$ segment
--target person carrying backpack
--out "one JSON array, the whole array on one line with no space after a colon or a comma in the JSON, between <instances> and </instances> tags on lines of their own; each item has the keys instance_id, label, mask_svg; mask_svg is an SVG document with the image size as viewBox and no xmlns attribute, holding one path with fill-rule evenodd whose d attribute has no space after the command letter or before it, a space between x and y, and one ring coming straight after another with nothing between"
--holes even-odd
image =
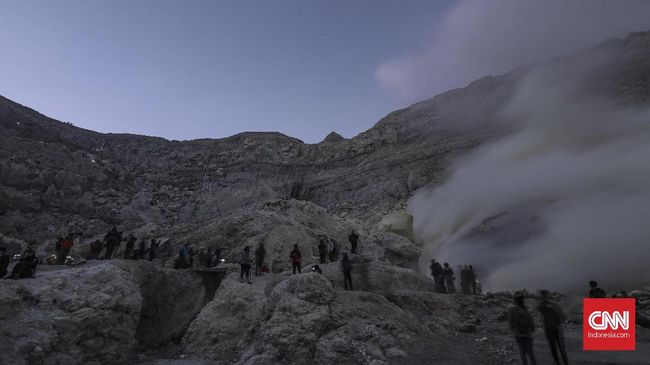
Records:
<instances>
[{"instance_id":1,"label":"person carrying backpack","mask_svg":"<svg viewBox=\"0 0 650 365\"><path fill-rule=\"evenodd\" d=\"M527 365L529 358L532 365L536 365L536 361L533 349L533 334L535 327L533 317L525 306L523 293L516 293L514 297L514 305L511 306L508 311L508 320L509 326L514 335L516 341L519 348L522 364Z\"/></svg>"},{"instance_id":2,"label":"person carrying backpack","mask_svg":"<svg viewBox=\"0 0 650 365\"><path fill-rule=\"evenodd\" d=\"M448 263L444 263L443 268L443 274L445 285L445 286L447 293L455 293L455 285L454 283L455 279L453 270Z\"/></svg>"},{"instance_id":3,"label":"person carrying backpack","mask_svg":"<svg viewBox=\"0 0 650 365\"><path fill-rule=\"evenodd\" d=\"M568 359L562 329L562 323L564 322L565 318L563 311L556 303L550 301L550 293L543 289L540 293L541 299L537 308L541 314L543 319L545 333L551 350L552 356L556 365L564 364L568 365ZM559 361L561 356L562 363ZM559 350L560 356L557 355Z\"/></svg>"},{"instance_id":4,"label":"person carrying backpack","mask_svg":"<svg viewBox=\"0 0 650 365\"><path fill-rule=\"evenodd\" d=\"M296 269L300 274L301 272L301 253L299 249L297 244L295 244L293 249L290 254L290 258L292 262L292 267L294 276L296 273Z\"/></svg>"},{"instance_id":5,"label":"person carrying backpack","mask_svg":"<svg viewBox=\"0 0 650 365\"><path fill-rule=\"evenodd\" d=\"M441 264L432 258L430 266L431 274L435 282L436 292L441 293L446 293L444 275L443 268Z\"/></svg>"}]
</instances>

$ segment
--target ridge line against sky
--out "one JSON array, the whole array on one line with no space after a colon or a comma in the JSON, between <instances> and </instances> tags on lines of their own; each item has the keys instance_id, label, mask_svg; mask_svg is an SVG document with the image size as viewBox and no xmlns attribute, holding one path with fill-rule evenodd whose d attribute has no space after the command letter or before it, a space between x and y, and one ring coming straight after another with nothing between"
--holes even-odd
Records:
<instances>
[{"instance_id":1,"label":"ridge line against sky","mask_svg":"<svg viewBox=\"0 0 650 365\"><path fill-rule=\"evenodd\" d=\"M101 132L144 134L172 139L221 138L247 131L277 131L310 143L319 142L332 130L348 138L368 129L387 113L489 74L501 74L517 66L568 53L629 32L650 29L650 2L641 0L553 0L538 2L525 0L395 1L209 1L97 1L63 0L57 2L0 0L0 49L7 50L0 59L0 94L54 118L72 123L80 127Z\"/></svg>"}]
</instances>

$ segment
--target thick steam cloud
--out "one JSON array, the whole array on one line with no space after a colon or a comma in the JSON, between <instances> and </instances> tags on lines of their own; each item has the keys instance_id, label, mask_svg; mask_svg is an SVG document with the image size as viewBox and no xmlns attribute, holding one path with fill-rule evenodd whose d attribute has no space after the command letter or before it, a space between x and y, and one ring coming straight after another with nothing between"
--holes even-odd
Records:
<instances>
[{"instance_id":1,"label":"thick steam cloud","mask_svg":"<svg viewBox=\"0 0 650 365\"><path fill-rule=\"evenodd\" d=\"M455 164L453 171L445 183L431 191L421 191L409 202L409 211L414 215L416 236L427 245L421 260L422 271L426 270L431 257L453 264L473 264L481 272L484 290L547 289L568 291L583 290L588 280L595 279L608 290L625 289L650 281L650 136L650 111L623 107L610 99L588 92L590 80L597 76L593 67L576 66L560 71L554 67L538 68L528 75L501 116L513 133L497 141L481 147Z\"/></svg>"}]
</instances>

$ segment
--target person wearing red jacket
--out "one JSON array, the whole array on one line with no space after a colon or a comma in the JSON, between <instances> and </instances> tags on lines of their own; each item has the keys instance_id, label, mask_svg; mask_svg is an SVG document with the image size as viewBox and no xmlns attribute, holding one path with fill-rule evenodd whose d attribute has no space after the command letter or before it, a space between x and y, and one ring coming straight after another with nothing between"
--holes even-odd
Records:
<instances>
[{"instance_id":1,"label":"person wearing red jacket","mask_svg":"<svg viewBox=\"0 0 650 365\"><path fill-rule=\"evenodd\" d=\"M56 263L60 265L66 264L65 263L65 262L73 246L73 234L69 232L68 236L61 241L61 247L59 251L57 252Z\"/></svg>"},{"instance_id":2,"label":"person wearing red jacket","mask_svg":"<svg viewBox=\"0 0 650 365\"><path fill-rule=\"evenodd\" d=\"M301 272L301 253L299 249L297 244L295 244L293 249L290 254L290 256L292 263L293 274L296 274L296 269L300 274Z\"/></svg>"}]
</instances>

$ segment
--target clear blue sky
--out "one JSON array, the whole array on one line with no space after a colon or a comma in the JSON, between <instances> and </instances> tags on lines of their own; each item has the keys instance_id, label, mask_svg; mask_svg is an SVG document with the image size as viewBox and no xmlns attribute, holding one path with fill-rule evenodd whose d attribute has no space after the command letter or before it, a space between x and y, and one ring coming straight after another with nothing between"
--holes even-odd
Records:
<instances>
[{"instance_id":1,"label":"clear blue sky","mask_svg":"<svg viewBox=\"0 0 650 365\"><path fill-rule=\"evenodd\" d=\"M245 131L277 131L311 142L318 142L332 129L349 138L370 127L388 112L407 105L393 97L377 83L376 70L384 62L397 58L430 40L434 29L452 5L451 1L313 0L152 1L44 0L0 0L0 94L57 119L100 132L124 132L161 136L171 139L218 138Z\"/></svg>"}]
</instances>

